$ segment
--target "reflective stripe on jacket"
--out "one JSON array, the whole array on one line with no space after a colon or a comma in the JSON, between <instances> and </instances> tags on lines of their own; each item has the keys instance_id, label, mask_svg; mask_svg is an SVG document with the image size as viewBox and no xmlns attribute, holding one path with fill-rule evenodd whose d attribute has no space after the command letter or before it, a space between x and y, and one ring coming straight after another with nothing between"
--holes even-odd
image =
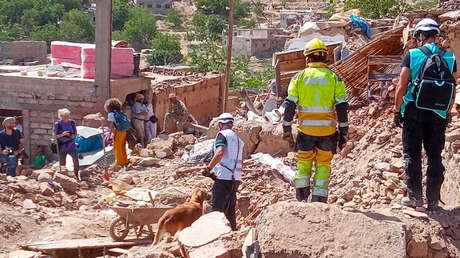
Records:
<instances>
[{"instance_id":1,"label":"reflective stripe on jacket","mask_svg":"<svg viewBox=\"0 0 460 258\"><path fill-rule=\"evenodd\" d=\"M345 85L341 78L328 68L326 64L322 63L310 63L308 67L296 75L291 81L288 90L288 99L297 104L298 112L298 128L305 134L315 136L327 136L336 133L337 119L334 110L334 106L340 103L346 102L346 92Z\"/></svg>"}]
</instances>

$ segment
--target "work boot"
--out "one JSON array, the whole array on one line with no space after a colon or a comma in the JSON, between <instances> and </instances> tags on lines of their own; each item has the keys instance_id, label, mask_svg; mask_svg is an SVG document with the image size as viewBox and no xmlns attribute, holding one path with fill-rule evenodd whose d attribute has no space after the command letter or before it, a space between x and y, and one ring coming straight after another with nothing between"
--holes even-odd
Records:
<instances>
[{"instance_id":1,"label":"work boot","mask_svg":"<svg viewBox=\"0 0 460 258\"><path fill-rule=\"evenodd\" d=\"M413 196L407 195L401 199L401 205L408 207L414 208L419 207L423 207L423 201L421 198L417 198Z\"/></svg>"},{"instance_id":2,"label":"work boot","mask_svg":"<svg viewBox=\"0 0 460 258\"><path fill-rule=\"evenodd\" d=\"M311 203L312 202L318 202L327 203L327 199L329 198L326 197L314 195L312 195Z\"/></svg>"},{"instance_id":3,"label":"work boot","mask_svg":"<svg viewBox=\"0 0 460 258\"><path fill-rule=\"evenodd\" d=\"M439 209L440 194L441 186L444 180L444 176L442 175L439 177L427 177L427 186L426 191L427 205L427 209L430 211L435 211Z\"/></svg>"},{"instance_id":4,"label":"work boot","mask_svg":"<svg viewBox=\"0 0 460 258\"><path fill-rule=\"evenodd\" d=\"M310 194L310 187L305 187L303 188L296 188L296 198L299 202L303 201L307 202L307 200Z\"/></svg>"}]
</instances>

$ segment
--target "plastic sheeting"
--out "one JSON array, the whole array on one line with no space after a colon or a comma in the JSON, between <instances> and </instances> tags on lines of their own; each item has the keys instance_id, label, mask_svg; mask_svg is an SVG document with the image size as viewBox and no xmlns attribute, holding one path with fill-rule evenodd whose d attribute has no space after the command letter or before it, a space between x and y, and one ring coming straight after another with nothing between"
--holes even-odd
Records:
<instances>
[{"instance_id":1,"label":"plastic sheeting","mask_svg":"<svg viewBox=\"0 0 460 258\"><path fill-rule=\"evenodd\" d=\"M286 165L283 162L280 158L273 158L271 155L262 153L258 153L251 155L251 158L256 160L262 164L270 166L271 168L276 170L288 181L292 183L295 176L296 172Z\"/></svg>"},{"instance_id":2,"label":"plastic sheeting","mask_svg":"<svg viewBox=\"0 0 460 258\"><path fill-rule=\"evenodd\" d=\"M350 24L357 26L360 26L363 33L370 39L371 39L371 30L369 26L365 20L359 16L354 14L351 14L350 16L351 22L350 20Z\"/></svg>"},{"instance_id":3,"label":"plastic sheeting","mask_svg":"<svg viewBox=\"0 0 460 258\"><path fill-rule=\"evenodd\" d=\"M214 139L210 139L202 142L196 143L190 151L185 150L182 159L188 163L192 163L209 162L213 156L214 155L213 146L215 141Z\"/></svg>"}]
</instances>

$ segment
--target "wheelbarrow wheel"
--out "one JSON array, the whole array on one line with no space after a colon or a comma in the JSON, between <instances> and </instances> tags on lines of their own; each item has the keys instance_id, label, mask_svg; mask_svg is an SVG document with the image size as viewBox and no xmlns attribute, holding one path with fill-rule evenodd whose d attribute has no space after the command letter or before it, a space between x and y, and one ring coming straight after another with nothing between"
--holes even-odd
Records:
<instances>
[{"instance_id":1,"label":"wheelbarrow wheel","mask_svg":"<svg viewBox=\"0 0 460 258\"><path fill-rule=\"evenodd\" d=\"M115 241L122 241L125 239L129 232L129 225L127 225L126 220L125 218L119 217L112 221L110 228L110 234L111 238Z\"/></svg>"}]
</instances>

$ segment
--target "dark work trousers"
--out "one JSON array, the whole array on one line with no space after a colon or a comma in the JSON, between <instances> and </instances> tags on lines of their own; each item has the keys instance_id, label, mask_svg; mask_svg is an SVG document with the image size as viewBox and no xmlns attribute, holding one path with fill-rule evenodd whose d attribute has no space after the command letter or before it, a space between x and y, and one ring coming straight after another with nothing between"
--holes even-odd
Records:
<instances>
[{"instance_id":1,"label":"dark work trousers","mask_svg":"<svg viewBox=\"0 0 460 258\"><path fill-rule=\"evenodd\" d=\"M236 203L237 199L236 195L238 187L240 183L239 181L235 181L227 180L221 180L217 179L214 183L212 190L211 203L212 211L224 212L231 225L233 231L237 230L236 217Z\"/></svg>"},{"instance_id":2,"label":"dark work trousers","mask_svg":"<svg viewBox=\"0 0 460 258\"><path fill-rule=\"evenodd\" d=\"M79 179L78 175L79 173L79 161L77 151L72 151L74 152L59 152L59 158L61 167L66 165L66 156L67 154L71 156L73 161L74 167L74 173L78 181Z\"/></svg>"},{"instance_id":3,"label":"dark work trousers","mask_svg":"<svg viewBox=\"0 0 460 258\"><path fill-rule=\"evenodd\" d=\"M444 178L443 174L445 169L442 163L442 159L441 154L445 145L445 139L446 121L430 111L424 111L418 110L412 103L408 108L404 117L403 134L402 138L406 172L408 193L410 197L418 198L422 198L422 162L421 158L422 144L426 152L428 160L427 175L427 181L426 196L428 204L439 201L440 195L440 191Z\"/></svg>"}]
</instances>

